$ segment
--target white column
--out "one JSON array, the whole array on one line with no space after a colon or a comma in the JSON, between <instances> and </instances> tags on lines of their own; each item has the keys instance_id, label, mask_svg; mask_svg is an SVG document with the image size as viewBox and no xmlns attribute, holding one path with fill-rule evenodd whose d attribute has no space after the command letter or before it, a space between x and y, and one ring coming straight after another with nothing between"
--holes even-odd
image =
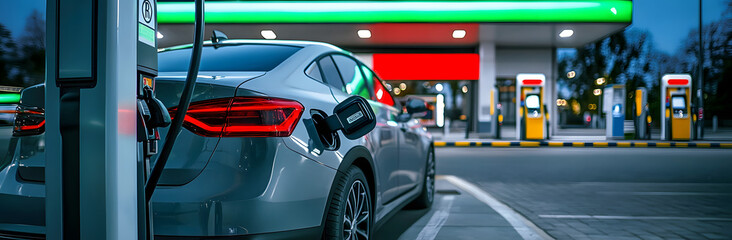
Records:
<instances>
[{"instance_id":1,"label":"white column","mask_svg":"<svg viewBox=\"0 0 732 240\"><path fill-rule=\"evenodd\" d=\"M479 46L480 66L477 97L477 116L478 114L477 132L482 136L486 135L491 136L495 136L495 130L493 126L495 120L490 112L491 106L491 97L490 92L495 89L496 79L496 49L495 42L489 41L482 41Z\"/></svg>"}]
</instances>

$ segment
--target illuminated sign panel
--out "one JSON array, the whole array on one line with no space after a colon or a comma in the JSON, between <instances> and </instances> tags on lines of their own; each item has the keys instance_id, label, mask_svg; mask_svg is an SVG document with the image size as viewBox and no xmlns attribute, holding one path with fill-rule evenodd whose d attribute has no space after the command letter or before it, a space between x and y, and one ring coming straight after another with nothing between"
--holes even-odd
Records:
<instances>
[{"instance_id":1,"label":"illuminated sign panel","mask_svg":"<svg viewBox=\"0 0 732 240\"><path fill-rule=\"evenodd\" d=\"M478 54L462 53L456 54L373 54L373 67L375 72L384 80L478 80L479 76L479 67L480 60Z\"/></svg>"},{"instance_id":2,"label":"illuminated sign panel","mask_svg":"<svg viewBox=\"0 0 732 240\"><path fill-rule=\"evenodd\" d=\"M512 22L563 22L630 23L632 15L632 2L625 0L583 1L549 1L533 0L511 1L481 1L476 1L219 1L206 3L206 23L417 23L421 22L425 23ZM158 6L158 22L162 24L179 23L192 23L194 16L193 2L160 2Z\"/></svg>"},{"instance_id":3,"label":"illuminated sign panel","mask_svg":"<svg viewBox=\"0 0 732 240\"><path fill-rule=\"evenodd\" d=\"M668 82L669 85L687 85L689 84L689 80L687 79L669 79Z\"/></svg>"},{"instance_id":4,"label":"illuminated sign panel","mask_svg":"<svg viewBox=\"0 0 732 240\"><path fill-rule=\"evenodd\" d=\"M526 80L522 80L523 85L542 85L543 80L539 79L524 79Z\"/></svg>"}]
</instances>

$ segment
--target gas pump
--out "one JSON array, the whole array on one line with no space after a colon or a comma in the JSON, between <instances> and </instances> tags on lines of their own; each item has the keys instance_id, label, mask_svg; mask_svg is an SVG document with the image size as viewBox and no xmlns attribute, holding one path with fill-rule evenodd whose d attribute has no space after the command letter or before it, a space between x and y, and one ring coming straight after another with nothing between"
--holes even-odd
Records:
<instances>
[{"instance_id":1,"label":"gas pump","mask_svg":"<svg viewBox=\"0 0 732 240\"><path fill-rule=\"evenodd\" d=\"M650 139L650 124L648 111L647 96L647 91L644 87L640 87L636 89L634 96L633 111L634 115L633 120L634 124L635 138L638 139Z\"/></svg>"},{"instance_id":2,"label":"gas pump","mask_svg":"<svg viewBox=\"0 0 732 240\"><path fill-rule=\"evenodd\" d=\"M690 104L691 100L691 76L687 74L667 74L662 77L661 84L661 140L691 140L693 125L692 117L692 113Z\"/></svg>"},{"instance_id":3,"label":"gas pump","mask_svg":"<svg viewBox=\"0 0 732 240\"><path fill-rule=\"evenodd\" d=\"M625 104L625 98L626 94L624 85L620 84L608 85L604 90L603 103L603 111L606 115L606 139L623 139L624 137Z\"/></svg>"},{"instance_id":4,"label":"gas pump","mask_svg":"<svg viewBox=\"0 0 732 240\"><path fill-rule=\"evenodd\" d=\"M194 47L187 77L175 119L172 123L167 108L155 97L154 80L157 75L156 0L125 1L115 0L58 0L47 2L47 79L45 91L46 121L46 165L45 172L46 194L46 238L52 239L153 239L150 199L180 129L189 104L198 71L203 34L203 0L196 0ZM162 152L158 150L159 128L171 125ZM151 168L150 157L161 152L156 164ZM130 209L138 209L135 215Z\"/></svg>"},{"instance_id":5,"label":"gas pump","mask_svg":"<svg viewBox=\"0 0 732 240\"><path fill-rule=\"evenodd\" d=\"M517 114L516 132L519 140L542 140L547 138L547 110L544 103L544 96L545 76L542 74L518 74L516 84L516 98L518 102L516 114Z\"/></svg>"}]
</instances>

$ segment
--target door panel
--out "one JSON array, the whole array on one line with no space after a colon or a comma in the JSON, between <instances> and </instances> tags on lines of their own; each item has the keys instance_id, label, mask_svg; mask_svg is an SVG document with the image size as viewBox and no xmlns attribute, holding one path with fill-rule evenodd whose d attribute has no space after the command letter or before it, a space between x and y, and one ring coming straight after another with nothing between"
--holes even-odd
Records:
<instances>
[{"instance_id":1,"label":"door panel","mask_svg":"<svg viewBox=\"0 0 732 240\"><path fill-rule=\"evenodd\" d=\"M398 126L394 123L389 123L396 110L390 106L386 106L377 102L369 101L373 109L376 116L376 126L372 132L367 135L371 142L370 148L373 158L379 183L376 185L382 188L376 190L377 198L381 204L387 203L397 197L399 193L397 175L399 168L399 133ZM332 57L336 65L344 84L340 91L334 91L333 95L339 101L343 100L350 95L358 95L370 100L374 96L371 82L373 79L364 77L357 62L349 56L334 54Z\"/></svg>"}]
</instances>

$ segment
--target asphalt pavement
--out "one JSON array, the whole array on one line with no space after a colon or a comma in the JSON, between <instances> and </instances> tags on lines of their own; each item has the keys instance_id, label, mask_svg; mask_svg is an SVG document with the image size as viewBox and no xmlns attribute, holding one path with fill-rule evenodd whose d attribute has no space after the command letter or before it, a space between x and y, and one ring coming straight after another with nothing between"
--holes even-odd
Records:
<instances>
[{"instance_id":1,"label":"asphalt pavement","mask_svg":"<svg viewBox=\"0 0 732 240\"><path fill-rule=\"evenodd\" d=\"M438 174L458 176L476 185L528 219L552 237L558 239L732 239L732 149L590 148L437 148L436 153ZM483 239L493 239L488 235Z\"/></svg>"}]
</instances>

